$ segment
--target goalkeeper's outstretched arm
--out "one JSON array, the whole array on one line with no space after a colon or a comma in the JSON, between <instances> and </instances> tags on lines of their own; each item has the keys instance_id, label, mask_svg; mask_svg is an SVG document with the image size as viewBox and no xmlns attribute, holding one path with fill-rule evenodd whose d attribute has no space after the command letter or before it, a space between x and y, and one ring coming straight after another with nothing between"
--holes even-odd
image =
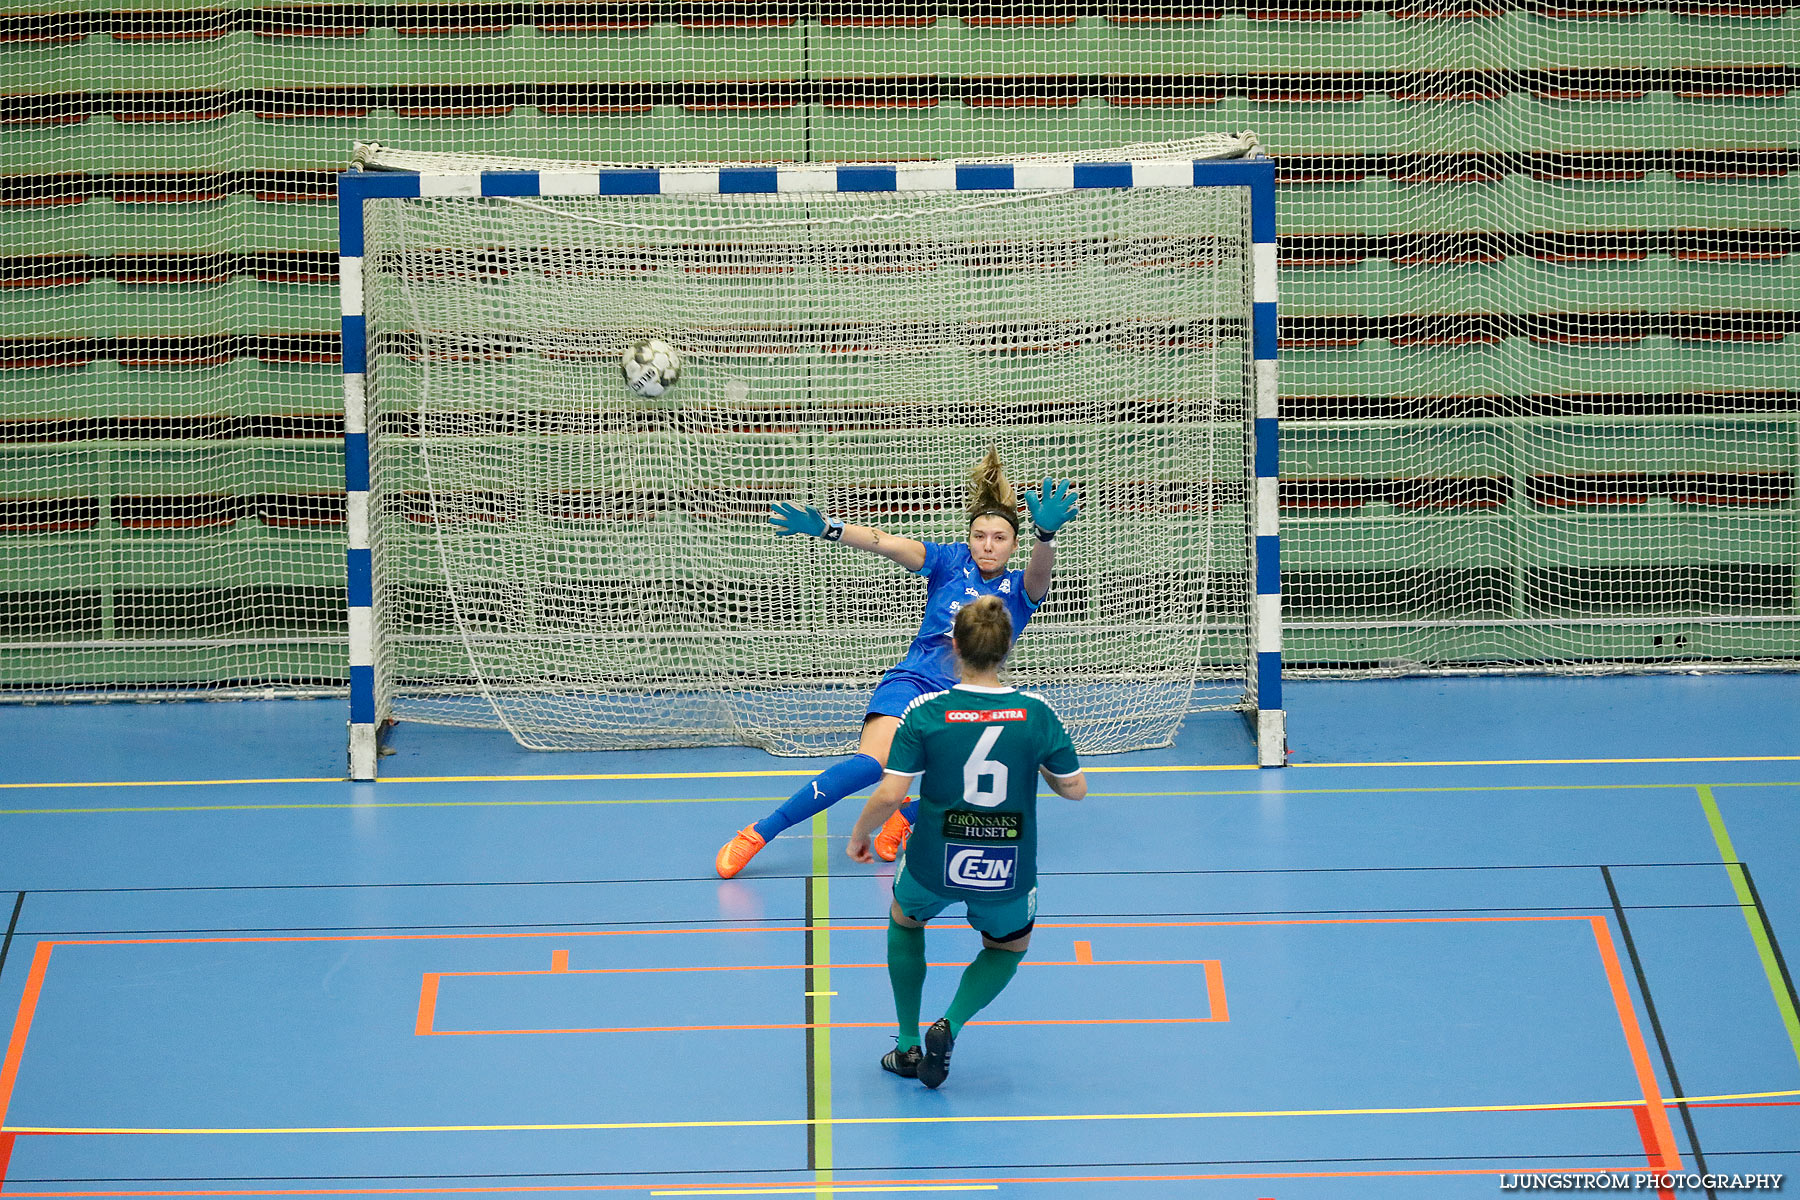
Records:
<instances>
[{"instance_id":1,"label":"goalkeeper's outstretched arm","mask_svg":"<svg viewBox=\"0 0 1800 1200\"><path fill-rule=\"evenodd\" d=\"M771 505L770 522L775 526L778 538L800 534L837 542L880 555L914 573L925 565L926 547L921 542L868 527L848 524L840 520L826 517L813 507L792 502L777 502Z\"/></svg>"},{"instance_id":2,"label":"goalkeeper's outstretched arm","mask_svg":"<svg viewBox=\"0 0 1800 1200\"><path fill-rule=\"evenodd\" d=\"M1041 603L1047 595L1053 572L1055 557L1055 538L1058 531L1079 515L1079 495L1068 480L1052 480L1046 476L1039 492L1025 492L1024 500L1036 526L1036 536L1023 578L1025 590L1034 604Z\"/></svg>"}]
</instances>

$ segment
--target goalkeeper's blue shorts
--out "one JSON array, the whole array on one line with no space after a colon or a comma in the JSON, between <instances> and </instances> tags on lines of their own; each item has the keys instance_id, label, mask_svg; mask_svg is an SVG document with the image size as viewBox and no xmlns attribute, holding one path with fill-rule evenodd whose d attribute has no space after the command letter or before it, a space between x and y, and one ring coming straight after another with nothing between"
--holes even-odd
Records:
<instances>
[{"instance_id":1,"label":"goalkeeper's blue shorts","mask_svg":"<svg viewBox=\"0 0 1800 1200\"><path fill-rule=\"evenodd\" d=\"M908 706L918 697L943 691L952 686L954 681L947 682L896 666L886 672L872 694L865 717L880 715L902 717Z\"/></svg>"}]
</instances>

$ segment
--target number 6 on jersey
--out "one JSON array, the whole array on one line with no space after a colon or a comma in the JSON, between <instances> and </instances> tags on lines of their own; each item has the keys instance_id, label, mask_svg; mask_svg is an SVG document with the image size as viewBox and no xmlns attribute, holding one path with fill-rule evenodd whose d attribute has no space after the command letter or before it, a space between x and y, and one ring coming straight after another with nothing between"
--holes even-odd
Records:
<instances>
[{"instance_id":1,"label":"number 6 on jersey","mask_svg":"<svg viewBox=\"0 0 1800 1200\"><path fill-rule=\"evenodd\" d=\"M985 730L963 766L964 786L963 799L965 803L982 807L997 807L1006 800L1010 772L1004 762L987 758L1005 727L991 724Z\"/></svg>"}]
</instances>

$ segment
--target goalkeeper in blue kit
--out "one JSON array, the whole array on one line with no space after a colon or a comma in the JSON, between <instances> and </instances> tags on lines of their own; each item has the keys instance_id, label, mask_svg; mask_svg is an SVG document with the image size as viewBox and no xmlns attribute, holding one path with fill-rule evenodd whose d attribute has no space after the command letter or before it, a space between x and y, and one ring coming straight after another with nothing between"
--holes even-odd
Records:
<instances>
[{"instance_id":1,"label":"goalkeeper in blue kit","mask_svg":"<svg viewBox=\"0 0 1800 1200\"><path fill-rule=\"evenodd\" d=\"M926 591L921 625L903 660L885 673L871 696L862 725L857 753L827 768L766 816L741 830L716 853L715 868L720 878L734 878L774 836L880 781L894 733L908 704L921 695L942 691L955 683L950 645L951 623L961 608L984 596L997 598L1009 615L1012 634L1016 637L1048 594L1054 569L1056 532L1078 515L1078 496L1068 481L1045 479L1041 491L1024 495L1036 532L1024 570L1008 568L1019 545L1018 497L1005 475L997 451L991 447L970 476L967 535L965 542L923 542L830 518L810 506L784 502L772 506L770 520L778 537L805 535L871 552L925 579ZM906 814L897 812L875 841L876 853L891 862L911 830Z\"/></svg>"},{"instance_id":2,"label":"goalkeeper in blue kit","mask_svg":"<svg viewBox=\"0 0 1800 1200\"><path fill-rule=\"evenodd\" d=\"M896 866L887 942L889 971L898 1022L897 1046L880 1060L884 1069L936 1089L947 1077L952 1049L965 1024L1005 988L1025 955L1036 916L1036 803L1040 773L1058 795L1080 801L1088 790L1076 753L1059 717L1040 696L1002 684L996 672L1012 645L1011 617L998 598L984 597L958 611L952 635L962 680L947 690L922 696L910 703L893 738L884 777L852 831L847 853L858 862L872 862L871 836L900 807L915 779L919 781L918 819ZM983 937L983 949L965 971L946 1015L931 1025L920 1045L919 1022L926 968L923 925L958 901L967 906L967 920Z\"/></svg>"}]
</instances>

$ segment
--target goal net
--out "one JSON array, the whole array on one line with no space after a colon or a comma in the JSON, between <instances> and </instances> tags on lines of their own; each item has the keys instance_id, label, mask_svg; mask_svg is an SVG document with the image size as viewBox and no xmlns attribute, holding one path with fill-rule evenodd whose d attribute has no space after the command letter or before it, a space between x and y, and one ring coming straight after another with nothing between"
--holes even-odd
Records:
<instances>
[{"instance_id":1,"label":"goal net","mask_svg":"<svg viewBox=\"0 0 1800 1200\"><path fill-rule=\"evenodd\" d=\"M1008 663L1012 679L1045 693L1086 752L1166 745L1190 708L1256 710L1252 205L1243 168L1206 187L1207 166L1163 155L1076 178L1073 161L786 169L549 170L417 175L419 196L365 203L358 279L364 313L375 718L506 728L523 745L545 749L747 744L790 755L850 751L871 689L918 631L924 583L882 558L805 538L776 540L767 515L773 500L808 502L835 517L924 541L963 540L968 471L992 443L1021 492L1049 476L1074 480L1083 512L1060 541L1054 585ZM654 335L681 354L681 379L658 399L628 391L618 365L626 346Z\"/></svg>"}]
</instances>

